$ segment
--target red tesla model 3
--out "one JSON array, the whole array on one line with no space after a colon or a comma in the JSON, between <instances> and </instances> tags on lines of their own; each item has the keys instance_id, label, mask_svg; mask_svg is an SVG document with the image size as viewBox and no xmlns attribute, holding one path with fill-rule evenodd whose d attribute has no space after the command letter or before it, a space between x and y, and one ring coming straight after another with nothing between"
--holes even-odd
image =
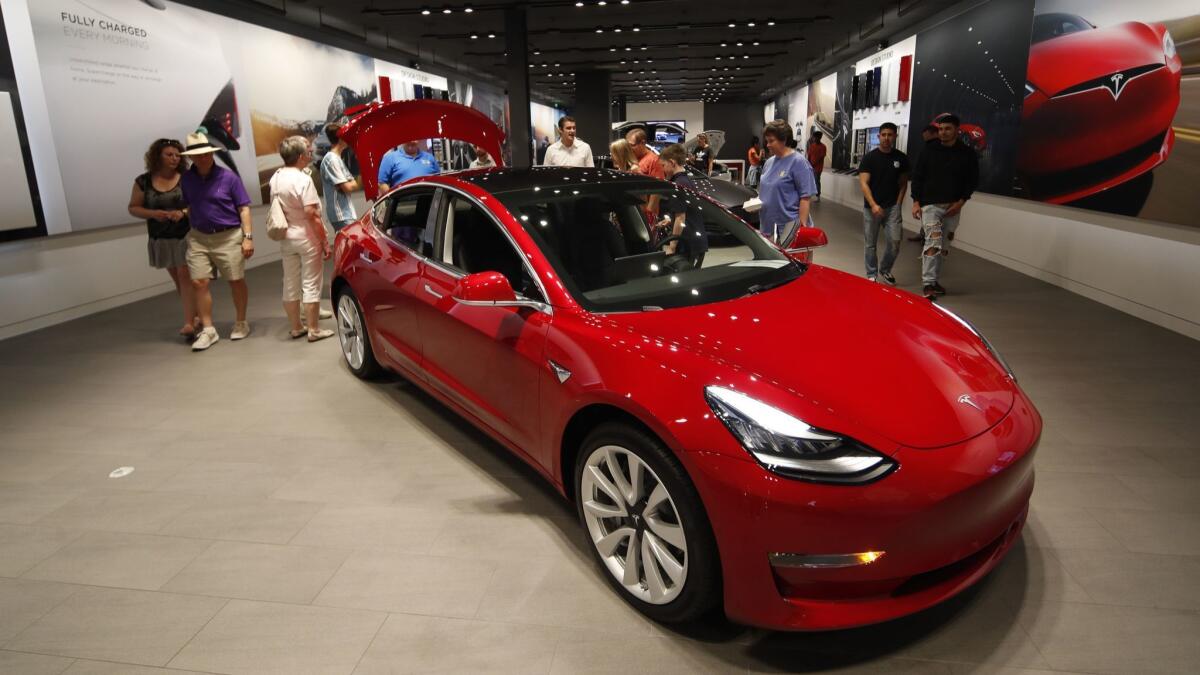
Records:
<instances>
[{"instance_id":1,"label":"red tesla model 3","mask_svg":"<svg viewBox=\"0 0 1200 675\"><path fill-rule=\"evenodd\" d=\"M719 606L735 621L779 629L833 629L888 620L934 605L972 585L996 566L1022 531L1034 482L1033 458L1042 425L1038 414L990 343L958 316L907 292L797 260L710 200L662 181L604 170L499 168L415 179L378 198L369 214L337 236L333 292L342 349L350 370L366 378L385 368L408 378L526 461L574 502L601 572L625 600L657 621L694 619ZM372 174L383 151L407 140L449 136L484 146L498 159L502 133L482 115L453 103L420 101L382 104L357 117L342 131L362 161L369 195L375 195ZM639 212L650 194L690 213L679 237L656 242ZM737 244L700 253L704 228L723 230Z\"/></svg>"},{"instance_id":2,"label":"red tesla model 3","mask_svg":"<svg viewBox=\"0 0 1200 675\"><path fill-rule=\"evenodd\" d=\"M1129 22L1098 29L1080 16L1063 13L1035 15L1023 106L1017 171L1022 188L1034 199L1059 204L1074 201L1119 185L1150 171L1165 161L1175 143L1172 123L1179 106L1182 63L1171 35L1163 25Z\"/></svg>"}]
</instances>

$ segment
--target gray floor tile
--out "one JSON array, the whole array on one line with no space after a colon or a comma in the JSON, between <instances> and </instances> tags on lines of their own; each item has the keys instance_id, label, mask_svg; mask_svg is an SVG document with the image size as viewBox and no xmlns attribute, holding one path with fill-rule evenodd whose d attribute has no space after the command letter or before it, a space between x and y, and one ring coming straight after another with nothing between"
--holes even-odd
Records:
<instances>
[{"instance_id":1,"label":"gray floor tile","mask_svg":"<svg viewBox=\"0 0 1200 675\"><path fill-rule=\"evenodd\" d=\"M0 578L0 637L0 646L46 614L68 598L78 587L65 584L27 580Z\"/></svg>"},{"instance_id":2,"label":"gray floor tile","mask_svg":"<svg viewBox=\"0 0 1200 675\"><path fill-rule=\"evenodd\" d=\"M82 588L4 646L8 649L116 662L160 666L165 665L217 612L228 601L221 599L118 589Z\"/></svg>"},{"instance_id":3,"label":"gray floor tile","mask_svg":"<svg viewBox=\"0 0 1200 675\"><path fill-rule=\"evenodd\" d=\"M80 531L30 526L0 524L0 577L17 577L80 536Z\"/></svg>"},{"instance_id":4,"label":"gray floor tile","mask_svg":"<svg viewBox=\"0 0 1200 675\"><path fill-rule=\"evenodd\" d=\"M172 667L230 673L279 673L283 675L351 673L386 617L384 613L364 611L232 600L170 663Z\"/></svg>"},{"instance_id":5,"label":"gray floor tile","mask_svg":"<svg viewBox=\"0 0 1200 675\"><path fill-rule=\"evenodd\" d=\"M169 459L110 454L82 457L72 466L44 482L45 485L67 487L127 490L154 490L191 463L187 460ZM133 468L132 472L113 479L110 474L120 468Z\"/></svg>"},{"instance_id":6,"label":"gray floor tile","mask_svg":"<svg viewBox=\"0 0 1200 675\"><path fill-rule=\"evenodd\" d=\"M1090 513L1127 549L1134 552L1200 556L1200 520L1195 513L1132 510L1094 509Z\"/></svg>"},{"instance_id":7,"label":"gray floor tile","mask_svg":"<svg viewBox=\"0 0 1200 675\"><path fill-rule=\"evenodd\" d=\"M83 490L71 488L50 488L41 486L27 485L0 482L0 522L15 524L30 524L64 506L82 494Z\"/></svg>"},{"instance_id":8,"label":"gray floor tile","mask_svg":"<svg viewBox=\"0 0 1200 675\"><path fill-rule=\"evenodd\" d=\"M432 507L364 505L344 505L326 504L289 543L296 545L303 545L354 548L393 548L416 554L426 554L449 517L444 509Z\"/></svg>"},{"instance_id":9,"label":"gray floor tile","mask_svg":"<svg viewBox=\"0 0 1200 675\"><path fill-rule=\"evenodd\" d=\"M525 674L548 673L557 648L564 643L588 639L587 633L543 626L533 626L391 613L354 671L355 675L418 673L502 673Z\"/></svg>"},{"instance_id":10,"label":"gray floor tile","mask_svg":"<svg viewBox=\"0 0 1200 675\"><path fill-rule=\"evenodd\" d=\"M361 550L354 553L342 566L312 604L448 617L474 617L486 590L492 582L496 566L491 562L468 559L414 555L385 550Z\"/></svg>"},{"instance_id":11,"label":"gray floor tile","mask_svg":"<svg viewBox=\"0 0 1200 675\"><path fill-rule=\"evenodd\" d=\"M215 542L161 588L165 591L199 595L306 604L312 601L350 554L350 550L237 542Z\"/></svg>"},{"instance_id":12,"label":"gray floor tile","mask_svg":"<svg viewBox=\"0 0 1200 675\"><path fill-rule=\"evenodd\" d=\"M280 487L298 471L298 467L248 462L199 461L193 461L157 486L157 490L168 492L182 492L192 494L266 498Z\"/></svg>"},{"instance_id":13,"label":"gray floor tile","mask_svg":"<svg viewBox=\"0 0 1200 675\"><path fill-rule=\"evenodd\" d=\"M180 670L136 665L124 663L115 663L80 659L76 661L65 671L64 675L191 675L195 674L204 675L198 671L184 671Z\"/></svg>"},{"instance_id":14,"label":"gray floor tile","mask_svg":"<svg viewBox=\"0 0 1200 675\"><path fill-rule=\"evenodd\" d=\"M78 529L151 534L159 530L166 523L193 505L199 498L188 495L132 491L104 490L91 490L84 493L38 520L37 525Z\"/></svg>"},{"instance_id":15,"label":"gray floor tile","mask_svg":"<svg viewBox=\"0 0 1200 675\"><path fill-rule=\"evenodd\" d=\"M1037 612L1025 612L1022 619L1039 650L1051 668L1086 672L1119 674L1139 672L1170 673L1193 673L1200 656L1200 642L1194 638L1200 634L1200 614L1185 611L1090 604L1064 603L1053 607L1043 607Z\"/></svg>"},{"instance_id":16,"label":"gray floor tile","mask_svg":"<svg viewBox=\"0 0 1200 675\"><path fill-rule=\"evenodd\" d=\"M1118 479L1153 508L1165 511L1200 513L1200 477L1181 477L1169 475L1148 476L1144 475L1119 475ZM1200 455L1200 447L1194 451Z\"/></svg>"},{"instance_id":17,"label":"gray floor tile","mask_svg":"<svg viewBox=\"0 0 1200 675\"><path fill-rule=\"evenodd\" d=\"M61 675L72 663L72 659L60 657L0 650L0 673L15 675Z\"/></svg>"},{"instance_id":18,"label":"gray floor tile","mask_svg":"<svg viewBox=\"0 0 1200 675\"><path fill-rule=\"evenodd\" d=\"M1055 553L1073 579L1083 586L1091 600L1096 603L1200 611L1200 586L1192 582L1200 576L1200 556L1183 556L1125 552L1121 550L1094 551L1064 550Z\"/></svg>"},{"instance_id":19,"label":"gray floor tile","mask_svg":"<svg viewBox=\"0 0 1200 675\"><path fill-rule=\"evenodd\" d=\"M321 504L310 502L216 496L200 499L161 527L158 531L162 534L189 537L271 543L287 543L320 509ZM165 496L171 493L158 493Z\"/></svg>"},{"instance_id":20,"label":"gray floor tile","mask_svg":"<svg viewBox=\"0 0 1200 675\"><path fill-rule=\"evenodd\" d=\"M150 590L158 590L212 544L208 541L164 536L89 531L25 573L25 578L100 586Z\"/></svg>"}]
</instances>

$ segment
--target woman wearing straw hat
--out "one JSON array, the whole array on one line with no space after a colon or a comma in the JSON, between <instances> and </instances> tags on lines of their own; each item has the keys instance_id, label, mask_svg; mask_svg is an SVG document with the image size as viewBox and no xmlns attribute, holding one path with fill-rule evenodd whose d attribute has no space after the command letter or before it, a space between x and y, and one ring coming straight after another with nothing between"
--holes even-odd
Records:
<instances>
[{"instance_id":1,"label":"woman wearing straw hat","mask_svg":"<svg viewBox=\"0 0 1200 675\"><path fill-rule=\"evenodd\" d=\"M188 264L202 327L192 345L193 352L206 350L220 339L212 321L212 298L209 286L209 273L214 266L229 283L236 312L236 321L230 336L233 341L248 337L250 330L246 317L249 291L244 278L245 261L253 255L254 249L250 210L251 201L239 177L231 171L215 164L214 155L219 149L211 144L203 133L188 134L184 155L191 159L193 167L183 174L180 182L190 221Z\"/></svg>"}]
</instances>

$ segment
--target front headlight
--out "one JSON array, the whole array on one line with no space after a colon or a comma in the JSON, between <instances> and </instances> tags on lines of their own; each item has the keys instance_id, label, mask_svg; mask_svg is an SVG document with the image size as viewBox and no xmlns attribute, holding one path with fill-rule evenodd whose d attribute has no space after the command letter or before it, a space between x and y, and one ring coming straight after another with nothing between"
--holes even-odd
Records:
<instances>
[{"instance_id":1,"label":"front headlight","mask_svg":"<svg viewBox=\"0 0 1200 675\"><path fill-rule=\"evenodd\" d=\"M931 303L932 306L941 311L964 327L970 332L980 339L991 354L1003 368L1008 376L1015 381L1016 379L1014 372L1007 362L998 351L986 337L968 321L950 310L937 303Z\"/></svg>"},{"instance_id":2,"label":"front headlight","mask_svg":"<svg viewBox=\"0 0 1200 675\"><path fill-rule=\"evenodd\" d=\"M864 484L881 478L897 467L894 461L852 439L816 429L804 422L776 408L734 390L717 386L708 386L705 390L706 399L714 412L746 450L771 471L789 477L817 482L847 484Z\"/></svg>"},{"instance_id":3,"label":"front headlight","mask_svg":"<svg viewBox=\"0 0 1200 675\"><path fill-rule=\"evenodd\" d=\"M1163 48L1166 58L1170 59L1175 57L1177 52L1175 44L1172 37L1168 31L1164 30L1163 43Z\"/></svg>"}]
</instances>

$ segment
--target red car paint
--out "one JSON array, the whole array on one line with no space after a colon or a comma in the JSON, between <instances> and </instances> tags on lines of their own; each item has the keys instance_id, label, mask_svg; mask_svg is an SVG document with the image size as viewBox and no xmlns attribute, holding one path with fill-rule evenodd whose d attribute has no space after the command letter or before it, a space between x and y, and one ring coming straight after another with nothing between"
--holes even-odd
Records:
<instances>
[{"instance_id":1,"label":"red car paint","mask_svg":"<svg viewBox=\"0 0 1200 675\"><path fill-rule=\"evenodd\" d=\"M883 621L933 606L970 586L997 565L1022 530L1033 485L1032 461L1042 425L1036 410L982 340L961 323L912 294L815 265L786 285L743 298L661 311L594 314L577 304L519 221L468 174L416 178L398 189L441 186L467 194L488 209L527 258L544 291L551 311L463 305L454 296L493 297L497 280L487 275L474 286L382 235L367 217L338 233L334 289L350 288L361 302L373 351L384 366L403 374L526 461L566 495L571 478L566 462L575 455L564 436L572 420L604 406L638 419L672 451L698 490L718 544L726 614L743 623L790 630L832 629ZM704 387L727 385L832 432L845 434L898 461L899 469L869 485L822 485L785 478L762 467L716 417L705 400ZM854 568L815 570L772 567L771 553L845 553L884 550L883 558ZM548 359L573 373L564 383L554 377ZM400 135L371 141L390 148L412 138ZM355 148L361 158L379 157L378 147ZM369 125L373 110L354 122Z\"/></svg>"},{"instance_id":2,"label":"red car paint","mask_svg":"<svg viewBox=\"0 0 1200 675\"><path fill-rule=\"evenodd\" d=\"M1032 44L1026 78L1033 89L1024 99L1018 157L1018 171L1021 183L1033 198L1052 203L1070 202L1106 190L1148 172L1166 160L1174 144L1172 123L1180 103L1181 59L1177 53L1168 56L1164 50L1165 27L1160 24L1130 22L1097 29L1081 30ZM1126 74L1134 68L1160 66L1148 72ZM1089 88L1087 83L1109 84ZM1122 73L1118 83L1111 79Z\"/></svg>"}]
</instances>

